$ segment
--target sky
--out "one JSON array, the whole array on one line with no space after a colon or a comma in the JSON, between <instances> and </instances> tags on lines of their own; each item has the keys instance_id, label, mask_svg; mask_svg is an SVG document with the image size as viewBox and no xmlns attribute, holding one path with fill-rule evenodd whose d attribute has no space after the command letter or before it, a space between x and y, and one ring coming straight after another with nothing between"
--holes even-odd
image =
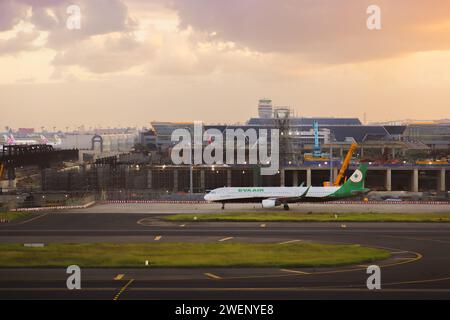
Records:
<instances>
[{"instance_id":1,"label":"sky","mask_svg":"<svg viewBox=\"0 0 450 320\"><path fill-rule=\"evenodd\" d=\"M300 116L366 117L369 123L401 119L450 119L450 1L434 0L342 0L61 0L0 0L0 132L6 127L65 128L88 127L149 126L151 121L190 121L199 120L209 123L241 123L256 115L258 98L271 98L276 106L289 106ZM375 4L380 10L381 29L369 30L366 22L373 14L366 9ZM81 10L78 20L76 12L69 8L74 5Z\"/></svg>"}]
</instances>

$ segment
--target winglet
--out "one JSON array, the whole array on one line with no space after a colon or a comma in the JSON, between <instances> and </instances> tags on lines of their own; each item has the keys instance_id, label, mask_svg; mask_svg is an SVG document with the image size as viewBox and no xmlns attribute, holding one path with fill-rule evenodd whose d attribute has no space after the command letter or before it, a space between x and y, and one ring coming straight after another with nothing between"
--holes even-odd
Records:
<instances>
[{"instance_id":1,"label":"winglet","mask_svg":"<svg viewBox=\"0 0 450 320\"><path fill-rule=\"evenodd\" d=\"M301 196L300 194L300 198L304 198L307 194L309 190L311 187L310 185L309 188L308 186L306 190Z\"/></svg>"}]
</instances>

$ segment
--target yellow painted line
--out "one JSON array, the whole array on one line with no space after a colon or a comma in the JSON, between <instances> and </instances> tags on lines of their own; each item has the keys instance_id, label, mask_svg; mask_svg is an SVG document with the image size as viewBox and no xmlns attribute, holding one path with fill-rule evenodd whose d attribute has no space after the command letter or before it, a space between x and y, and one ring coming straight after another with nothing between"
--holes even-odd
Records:
<instances>
[{"instance_id":1,"label":"yellow painted line","mask_svg":"<svg viewBox=\"0 0 450 320\"><path fill-rule=\"evenodd\" d=\"M128 283L124 285L116 295L113 300L118 300L121 294L128 288L131 283L133 283L134 279L131 279L131 280L127 282Z\"/></svg>"},{"instance_id":2,"label":"yellow painted line","mask_svg":"<svg viewBox=\"0 0 450 320\"><path fill-rule=\"evenodd\" d=\"M365 268L369 267L369 265L357 265L357 267Z\"/></svg>"},{"instance_id":3,"label":"yellow painted line","mask_svg":"<svg viewBox=\"0 0 450 320\"><path fill-rule=\"evenodd\" d=\"M228 237L224 238L217 241L221 242L233 239L235 237Z\"/></svg>"},{"instance_id":4,"label":"yellow painted line","mask_svg":"<svg viewBox=\"0 0 450 320\"><path fill-rule=\"evenodd\" d=\"M291 273L300 274L306 275L310 274L310 273L302 271L297 270L285 269L280 269L280 271Z\"/></svg>"},{"instance_id":5,"label":"yellow painted line","mask_svg":"<svg viewBox=\"0 0 450 320\"><path fill-rule=\"evenodd\" d=\"M299 242L303 240L289 240L291 241L280 242L279 244L281 245L282 244L286 244L298 242Z\"/></svg>"},{"instance_id":6,"label":"yellow painted line","mask_svg":"<svg viewBox=\"0 0 450 320\"><path fill-rule=\"evenodd\" d=\"M416 258L410 258L412 257L408 258L404 258L398 257L400 258L393 258L396 260L411 260Z\"/></svg>"},{"instance_id":7,"label":"yellow painted line","mask_svg":"<svg viewBox=\"0 0 450 320\"><path fill-rule=\"evenodd\" d=\"M391 254L400 254L407 253L407 251L399 251L395 252L391 252Z\"/></svg>"},{"instance_id":8,"label":"yellow painted line","mask_svg":"<svg viewBox=\"0 0 450 320\"><path fill-rule=\"evenodd\" d=\"M204 273L204 275L210 278L215 279L222 279L221 277L211 273Z\"/></svg>"},{"instance_id":9,"label":"yellow painted line","mask_svg":"<svg viewBox=\"0 0 450 320\"><path fill-rule=\"evenodd\" d=\"M156 241L158 241L163 237L161 236L157 236L153 239Z\"/></svg>"},{"instance_id":10,"label":"yellow painted line","mask_svg":"<svg viewBox=\"0 0 450 320\"><path fill-rule=\"evenodd\" d=\"M114 280L122 280L124 276L124 274L118 274L115 278L114 276Z\"/></svg>"}]
</instances>

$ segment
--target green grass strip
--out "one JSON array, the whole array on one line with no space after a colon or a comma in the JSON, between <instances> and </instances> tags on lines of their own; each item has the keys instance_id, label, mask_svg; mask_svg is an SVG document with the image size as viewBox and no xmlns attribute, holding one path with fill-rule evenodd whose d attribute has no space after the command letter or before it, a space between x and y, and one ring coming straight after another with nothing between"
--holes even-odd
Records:
<instances>
[{"instance_id":1,"label":"green grass strip","mask_svg":"<svg viewBox=\"0 0 450 320\"><path fill-rule=\"evenodd\" d=\"M336 245L309 243L271 244L229 243L156 243L118 244L107 243L85 244L51 244L41 247L25 247L21 244L0 244L0 267L66 267L73 264L83 267L145 267L145 261L149 260L149 267L310 267L333 266L367 262L389 258L389 252L385 250L354 245Z\"/></svg>"}]
</instances>

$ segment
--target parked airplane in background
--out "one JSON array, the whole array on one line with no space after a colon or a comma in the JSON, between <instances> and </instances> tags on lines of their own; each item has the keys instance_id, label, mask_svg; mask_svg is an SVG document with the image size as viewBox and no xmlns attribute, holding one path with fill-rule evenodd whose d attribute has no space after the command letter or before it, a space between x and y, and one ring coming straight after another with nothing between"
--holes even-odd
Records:
<instances>
[{"instance_id":1,"label":"parked airplane in background","mask_svg":"<svg viewBox=\"0 0 450 320\"><path fill-rule=\"evenodd\" d=\"M41 142L43 144L49 145L54 146L52 147L58 146L62 144L62 142L61 138L57 135L55 133L54 137L54 141L49 141L48 138L43 135L40 136Z\"/></svg>"},{"instance_id":2,"label":"parked airplane in background","mask_svg":"<svg viewBox=\"0 0 450 320\"><path fill-rule=\"evenodd\" d=\"M306 187L302 186L296 187L227 187L215 189L206 194L204 199L208 201L222 203L222 209L224 209L225 203L256 203L261 202L264 208L272 208L283 204L285 210L289 209L288 203L305 202L320 202L331 201L344 198L348 198L367 193L371 190L364 187L364 182L367 170L367 164L360 164L347 181L342 186L312 187L313 186Z\"/></svg>"},{"instance_id":3,"label":"parked airplane in background","mask_svg":"<svg viewBox=\"0 0 450 320\"><path fill-rule=\"evenodd\" d=\"M40 140L39 141L34 139L17 139L11 134L9 134L9 136L5 135L3 136L5 141L3 145L26 145L43 144L50 145L54 147L63 144L61 138L57 136L59 135L54 135L54 141L51 141L43 135L40 136Z\"/></svg>"},{"instance_id":4,"label":"parked airplane in background","mask_svg":"<svg viewBox=\"0 0 450 320\"><path fill-rule=\"evenodd\" d=\"M29 139L22 139L16 140L12 134L11 134L8 136L4 135L4 140L5 138L6 145L26 145L37 144L39 143L35 140Z\"/></svg>"}]
</instances>

